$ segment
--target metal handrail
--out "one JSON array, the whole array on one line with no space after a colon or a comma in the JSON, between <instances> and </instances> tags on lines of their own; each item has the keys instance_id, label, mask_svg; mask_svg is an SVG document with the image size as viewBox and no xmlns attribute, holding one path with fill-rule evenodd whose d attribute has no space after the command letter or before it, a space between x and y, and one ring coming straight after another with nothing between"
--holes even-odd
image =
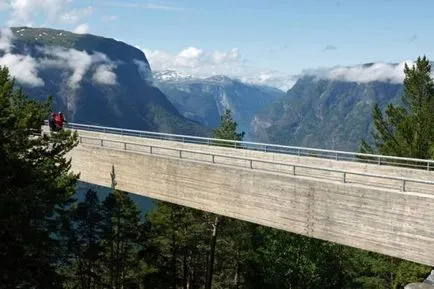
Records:
<instances>
[{"instance_id":1,"label":"metal handrail","mask_svg":"<svg viewBox=\"0 0 434 289\"><path fill-rule=\"evenodd\" d=\"M218 145L214 143L226 143L232 147L245 149L288 154L302 156L307 156L323 158L332 158L336 160L342 160L360 162L375 163L379 165L404 165L409 167L422 168L428 170L434 170L434 160L402 157L382 155L362 153L343 151L292 146L243 141L228 140L204 137L173 134L128 129L82 124L74 123L70 123L66 126L71 129L78 129L90 131L96 131L149 138L156 137L160 139L210 145Z\"/></svg>"},{"instance_id":2,"label":"metal handrail","mask_svg":"<svg viewBox=\"0 0 434 289\"><path fill-rule=\"evenodd\" d=\"M182 152L194 154L211 156L212 160L212 163L215 163L215 157L219 157L247 161L249 164L250 169L255 169L253 165L255 163L260 163L278 165L290 167L293 167L292 173L296 176L296 168L300 168L324 171L343 174L342 181L346 184L348 175L354 175L366 177L385 179L400 181L402 184L401 191L406 191L406 184L409 182L430 185L434 186L434 181L430 181L404 177L399 177L366 173L362 172L357 172L346 170L304 165L286 162L281 162L269 160L264 160L255 158L247 157L233 156L215 153L211 153L186 149L160 146L148 144L144 144L115 140L110 140L96 137L80 136L79 139L79 143L86 144L90 143L83 143L83 139L97 140L99 145L94 146L104 146L104 142L123 144L123 150L128 151L127 146L127 145L131 145L149 148L149 154L155 154L153 148L180 152L179 153L177 158L182 158ZM108 148L111 149L120 150L110 147ZM128 150L133 151L135 150Z\"/></svg>"}]
</instances>

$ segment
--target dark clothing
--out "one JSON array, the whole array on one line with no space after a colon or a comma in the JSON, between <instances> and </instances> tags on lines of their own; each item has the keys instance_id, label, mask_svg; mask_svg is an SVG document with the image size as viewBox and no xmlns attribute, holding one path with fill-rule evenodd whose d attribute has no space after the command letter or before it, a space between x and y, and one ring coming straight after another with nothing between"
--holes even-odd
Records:
<instances>
[{"instance_id":1,"label":"dark clothing","mask_svg":"<svg viewBox=\"0 0 434 289\"><path fill-rule=\"evenodd\" d=\"M64 117L63 114L51 113L51 115L48 121L49 122L49 126L51 131L58 131L62 129L65 122L66 124L67 122Z\"/></svg>"},{"instance_id":2,"label":"dark clothing","mask_svg":"<svg viewBox=\"0 0 434 289\"><path fill-rule=\"evenodd\" d=\"M55 121L56 114L54 113L52 113L48 121L50 130L55 130L56 126Z\"/></svg>"}]
</instances>

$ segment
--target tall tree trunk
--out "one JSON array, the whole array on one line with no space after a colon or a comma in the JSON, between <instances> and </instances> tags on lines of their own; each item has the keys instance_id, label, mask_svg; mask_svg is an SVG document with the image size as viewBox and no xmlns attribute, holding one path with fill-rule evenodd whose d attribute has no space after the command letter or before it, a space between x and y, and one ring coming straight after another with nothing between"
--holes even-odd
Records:
<instances>
[{"instance_id":1,"label":"tall tree trunk","mask_svg":"<svg viewBox=\"0 0 434 289\"><path fill-rule=\"evenodd\" d=\"M389 266L389 270L390 270L388 275L387 285L386 285L388 289L393 289L393 285L395 276L394 277L395 263L395 259L392 257L388 257Z\"/></svg>"},{"instance_id":2,"label":"tall tree trunk","mask_svg":"<svg viewBox=\"0 0 434 289\"><path fill-rule=\"evenodd\" d=\"M187 262L187 250L184 250L183 263L183 287L184 289L188 289L188 271L189 273Z\"/></svg>"},{"instance_id":3,"label":"tall tree trunk","mask_svg":"<svg viewBox=\"0 0 434 289\"><path fill-rule=\"evenodd\" d=\"M236 264L234 280L234 288L237 289L239 288L240 280L240 252L238 248L236 251Z\"/></svg>"},{"instance_id":4,"label":"tall tree trunk","mask_svg":"<svg viewBox=\"0 0 434 289\"><path fill-rule=\"evenodd\" d=\"M176 289L177 285L177 274L176 263L177 259L176 240L176 233L175 220L174 209L172 206L171 213L171 222L173 227L171 245L172 253L171 264L173 276L172 285L172 289Z\"/></svg>"},{"instance_id":5,"label":"tall tree trunk","mask_svg":"<svg viewBox=\"0 0 434 289\"><path fill-rule=\"evenodd\" d=\"M210 250L209 255L207 273L206 278L205 289L211 289L213 275L214 263L215 252L218 229L218 226L220 221L220 217L216 215L213 226L212 235L210 246Z\"/></svg>"},{"instance_id":6,"label":"tall tree trunk","mask_svg":"<svg viewBox=\"0 0 434 289\"><path fill-rule=\"evenodd\" d=\"M120 204L118 204L117 213L117 224L116 243L116 261L115 266L116 271L115 276L115 285L117 289L121 288L120 287L120 271L121 267L120 260L120 219Z\"/></svg>"}]
</instances>

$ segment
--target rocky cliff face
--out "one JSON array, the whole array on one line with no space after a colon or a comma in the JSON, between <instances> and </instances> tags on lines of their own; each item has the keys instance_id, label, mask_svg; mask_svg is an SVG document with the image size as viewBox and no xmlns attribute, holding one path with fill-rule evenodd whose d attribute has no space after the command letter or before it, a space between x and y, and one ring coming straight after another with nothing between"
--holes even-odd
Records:
<instances>
[{"instance_id":1,"label":"rocky cliff face","mask_svg":"<svg viewBox=\"0 0 434 289\"><path fill-rule=\"evenodd\" d=\"M186 75L182 75L173 71L154 72L154 84L158 87L166 94L168 98L184 116L195 120L208 126L217 127L220 121L220 117L223 113L225 109L230 109L239 126L239 130L244 130L247 134L249 131L250 123L254 115L265 106L269 104L280 96L284 95L283 91L274 88L244 83L238 80L223 76L216 76L199 79Z\"/></svg>"},{"instance_id":2,"label":"rocky cliff face","mask_svg":"<svg viewBox=\"0 0 434 289\"><path fill-rule=\"evenodd\" d=\"M44 98L48 95L52 95L54 99L54 108L65 112L69 121L101 125L177 133L199 134L203 135L209 133L209 130L195 122L184 118L160 90L152 84L152 72L145 56L142 51L122 42L92 35L80 35L65 31L41 28L16 27L9 30L4 28L1 32L0 45L0 63L9 67L17 82L31 97Z\"/></svg>"},{"instance_id":3,"label":"rocky cliff face","mask_svg":"<svg viewBox=\"0 0 434 289\"><path fill-rule=\"evenodd\" d=\"M397 83L377 81L369 82L358 82L318 79L312 76L304 76L298 80L294 86L284 96L279 98L255 115L251 123L251 130L255 138L260 141L291 145L355 151L359 149L360 140L369 136L372 127L371 109L374 103L378 103L384 108L389 102L396 103L400 101L403 90L402 84Z\"/></svg>"}]
</instances>

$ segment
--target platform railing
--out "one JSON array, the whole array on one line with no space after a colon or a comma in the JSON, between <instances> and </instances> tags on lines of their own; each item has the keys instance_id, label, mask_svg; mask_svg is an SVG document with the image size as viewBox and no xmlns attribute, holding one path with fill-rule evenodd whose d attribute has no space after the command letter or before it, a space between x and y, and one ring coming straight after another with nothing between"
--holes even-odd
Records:
<instances>
[{"instance_id":1,"label":"platform railing","mask_svg":"<svg viewBox=\"0 0 434 289\"><path fill-rule=\"evenodd\" d=\"M306 156L344 161L361 162L382 165L389 165L416 168L430 171L434 169L434 160L401 157L362 153L343 151L282 145L243 141L227 140L213 138L175 134L127 129L74 123L68 123L66 127L72 129L98 132L155 139L175 141L186 143L206 145L225 146L235 148L275 153L279 153L300 156Z\"/></svg>"},{"instance_id":2,"label":"platform railing","mask_svg":"<svg viewBox=\"0 0 434 289\"><path fill-rule=\"evenodd\" d=\"M361 172L348 170L306 165L247 157L228 155L216 153L200 151L149 144L143 144L119 140L111 140L98 137L80 136L79 143L98 147L102 147L116 150L136 152L155 155L160 155L209 163L232 166L277 173L282 174L288 174L296 176L319 177L327 179L336 180L343 183L355 183L377 187L390 188L402 191L414 191L426 193L434 193L434 181L404 177L399 177ZM395 181L392 183L383 184L380 180ZM326 174L319 174L315 175L313 172L326 172ZM208 158L198 158L198 156L205 156ZM227 160L232 160L239 161L235 163ZM409 184L411 189L407 190ZM372 179L376 180L372 184ZM311 172L307 174L306 170ZM414 189L420 188L419 191Z\"/></svg>"}]
</instances>

